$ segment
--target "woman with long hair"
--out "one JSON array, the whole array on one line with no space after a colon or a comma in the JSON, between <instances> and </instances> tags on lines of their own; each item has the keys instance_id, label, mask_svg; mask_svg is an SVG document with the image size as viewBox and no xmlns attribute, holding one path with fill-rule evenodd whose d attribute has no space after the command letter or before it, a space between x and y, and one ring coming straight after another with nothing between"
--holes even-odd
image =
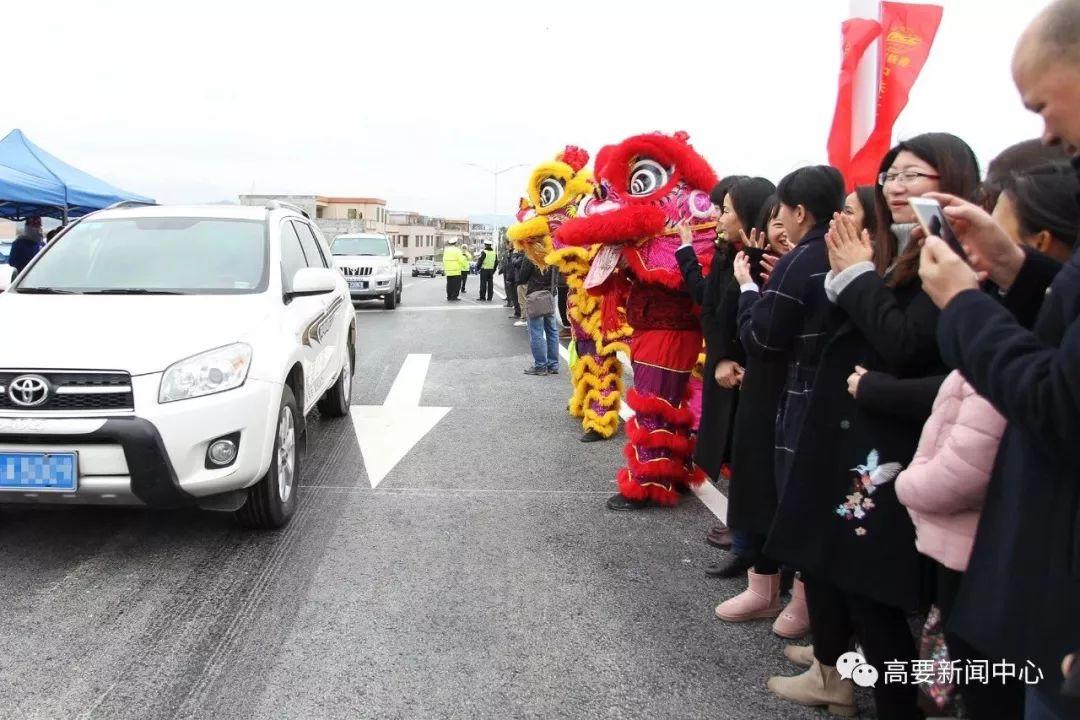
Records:
<instances>
[{"instance_id":1,"label":"woman with long hair","mask_svg":"<svg viewBox=\"0 0 1080 720\"><path fill-rule=\"evenodd\" d=\"M747 355L740 391L740 402L736 411L729 492L728 521L736 536L744 536L758 552L752 568L747 570L747 588L741 593L719 604L715 611L716 616L727 622L743 622L752 620L777 618L772 629L780 636L793 639L806 635L808 625L801 583L795 580L791 601L781 614L780 597L783 591L779 565L761 552L776 510L777 494L773 465L774 461L776 416L787 375L788 359L786 355L763 357L751 353ZM745 252L749 258L751 269L767 251L778 259L791 249L783 222L779 220L780 200L774 194L763 208L751 237ZM754 282L752 274L742 279Z\"/></svg>"},{"instance_id":2,"label":"woman with long hair","mask_svg":"<svg viewBox=\"0 0 1080 720\"><path fill-rule=\"evenodd\" d=\"M874 206L878 226L872 243L869 232L858 232L852 220L839 212L834 218L827 240L830 270L823 285L838 325L821 343L816 380L792 456L791 468L766 549L771 556L800 569L805 584L814 644L812 667L800 676L771 678L768 689L781 697L806 705L825 705L841 715L854 713L853 687L839 676L836 664L855 635L869 664L882 669L887 661L912 661L918 657L906 616L926 598L925 566L916 549L911 518L896 497L893 481L912 458L929 408L920 413L869 409L849 393L849 379L855 367L886 372L902 380L942 377L945 372L935 337L939 312L922 288L918 273L920 243L912 240L915 216L908 199L939 190L972 199L979 186L979 165L970 147L954 135L931 132L897 144L881 161ZM873 689L878 716L884 719L920 717L915 685L879 682Z\"/></svg>"},{"instance_id":3,"label":"woman with long hair","mask_svg":"<svg viewBox=\"0 0 1080 720\"><path fill-rule=\"evenodd\" d=\"M719 243L701 299L701 321L706 351L701 418L694 461L713 479L718 478L722 466L730 460L734 413L737 406L738 376L746 359L737 339L735 323L739 290L730 272L736 249L742 246L742 239L751 233L763 205L776 188L767 179L739 176L720 193L713 193L721 209L718 230ZM731 534L731 556L724 562L712 565L706 572L719 577L732 577L742 574L752 563L760 548L743 535ZM693 293L695 273L700 278L700 267L691 246L684 244L676 254L688 289Z\"/></svg>"}]
</instances>

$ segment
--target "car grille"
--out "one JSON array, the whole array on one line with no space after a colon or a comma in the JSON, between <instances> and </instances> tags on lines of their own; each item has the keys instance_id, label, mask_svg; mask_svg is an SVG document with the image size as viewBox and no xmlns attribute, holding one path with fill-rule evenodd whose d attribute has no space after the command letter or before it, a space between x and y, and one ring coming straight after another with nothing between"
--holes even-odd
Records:
<instances>
[{"instance_id":1,"label":"car grille","mask_svg":"<svg viewBox=\"0 0 1080 720\"><path fill-rule=\"evenodd\" d=\"M347 277L367 276L372 274L372 267L348 268L342 267L340 269L342 274Z\"/></svg>"},{"instance_id":2,"label":"car grille","mask_svg":"<svg viewBox=\"0 0 1080 720\"><path fill-rule=\"evenodd\" d=\"M25 412L48 411L114 411L135 409L130 375L126 373L59 372L51 371L36 372L32 371L0 371L0 387L4 388L0 396L0 410ZM8 391L13 381L22 375L36 375L45 379L49 386L48 398L45 403L32 407L24 407L13 402Z\"/></svg>"}]
</instances>

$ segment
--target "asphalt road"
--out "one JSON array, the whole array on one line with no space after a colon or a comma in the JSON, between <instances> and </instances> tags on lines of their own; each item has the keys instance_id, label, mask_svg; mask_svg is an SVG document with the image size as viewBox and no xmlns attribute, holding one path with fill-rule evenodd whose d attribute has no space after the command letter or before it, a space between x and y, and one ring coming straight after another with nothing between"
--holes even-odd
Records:
<instances>
[{"instance_id":1,"label":"asphalt road","mask_svg":"<svg viewBox=\"0 0 1080 720\"><path fill-rule=\"evenodd\" d=\"M364 305L358 313L359 357L353 404L381 406L408 354L431 354L420 405L451 408L373 490L352 420L312 419L299 513L284 531L255 534L238 529L225 514L89 508L0 510L0 718L221 718L796 718L825 716L772 699L763 687L770 674L792 672L766 622L728 627L713 617L715 603L740 591L745 581L717 581L701 571L721 555L703 541L715 515L692 496L676 509L616 514L604 510L625 438L588 446L578 442L579 427L565 414L568 374L543 379L522 375L529 360L526 331L512 326L503 307L476 303L477 277L463 303L445 304L442 279L411 279L397 311Z\"/></svg>"}]
</instances>

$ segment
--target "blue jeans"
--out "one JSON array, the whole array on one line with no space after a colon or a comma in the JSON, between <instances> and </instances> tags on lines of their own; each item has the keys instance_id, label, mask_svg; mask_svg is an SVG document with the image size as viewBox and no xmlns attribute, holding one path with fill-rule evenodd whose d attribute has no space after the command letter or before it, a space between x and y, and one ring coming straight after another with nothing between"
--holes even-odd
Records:
<instances>
[{"instance_id":1,"label":"blue jeans","mask_svg":"<svg viewBox=\"0 0 1080 720\"><path fill-rule=\"evenodd\" d=\"M531 347L535 368L540 369L557 370L559 363L559 343L556 322L554 313L542 316L528 318L528 325Z\"/></svg>"}]
</instances>

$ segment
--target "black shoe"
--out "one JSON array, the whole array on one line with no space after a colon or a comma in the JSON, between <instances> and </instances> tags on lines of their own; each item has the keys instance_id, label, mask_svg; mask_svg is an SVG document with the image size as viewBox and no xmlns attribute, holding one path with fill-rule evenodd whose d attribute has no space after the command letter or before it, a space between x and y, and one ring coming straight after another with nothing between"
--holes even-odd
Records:
<instances>
[{"instance_id":1,"label":"black shoe","mask_svg":"<svg viewBox=\"0 0 1080 720\"><path fill-rule=\"evenodd\" d=\"M524 370L524 374L528 375L537 376L545 376L549 374L546 368L529 367Z\"/></svg>"},{"instance_id":2,"label":"black shoe","mask_svg":"<svg viewBox=\"0 0 1080 720\"><path fill-rule=\"evenodd\" d=\"M714 526L707 535L706 540L709 544L724 550L729 550L732 545L732 536L729 530L724 526Z\"/></svg>"},{"instance_id":3,"label":"black shoe","mask_svg":"<svg viewBox=\"0 0 1080 720\"><path fill-rule=\"evenodd\" d=\"M584 443L589 443L603 441L609 439L594 430L588 430L579 440Z\"/></svg>"},{"instance_id":4,"label":"black shoe","mask_svg":"<svg viewBox=\"0 0 1080 720\"><path fill-rule=\"evenodd\" d=\"M556 368L548 368L547 370L548 374L553 375L558 375L560 371Z\"/></svg>"},{"instance_id":5,"label":"black shoe","mask_svg":"<svg viewBox=\"0 0 1080 720\"><path fill-rule=\"evenodd\" d=\"M749 569L753 567L752 561L734 553L729 553L728 559L724 562L711 565L705 570L706 574L714 577L725 578L734 578L744 576Z\"/></svg>"},{"instance_id":6,"label":"black shoe","mask_svg":"<svg viewBox=\"0 0 1080 720\"><path fill-rule=\"evenodd\" d=\"M674 489L682 496L689 496L694 494L693 490L689 484L680 483L675 485Z\"/></svg>"},{"instance_id":7,"label":"black shoe","mask_svg":"<svg viewBox=\"0 0 1080 720\"><path fill-rule=\"evenodd\" d=\"M641 500L633 500L619 494L611 496L606 502L606 505L609 510L617 511L626 510L638 510L653 507L653 503L649 499Z\"/></svg>"}]
</instances>

